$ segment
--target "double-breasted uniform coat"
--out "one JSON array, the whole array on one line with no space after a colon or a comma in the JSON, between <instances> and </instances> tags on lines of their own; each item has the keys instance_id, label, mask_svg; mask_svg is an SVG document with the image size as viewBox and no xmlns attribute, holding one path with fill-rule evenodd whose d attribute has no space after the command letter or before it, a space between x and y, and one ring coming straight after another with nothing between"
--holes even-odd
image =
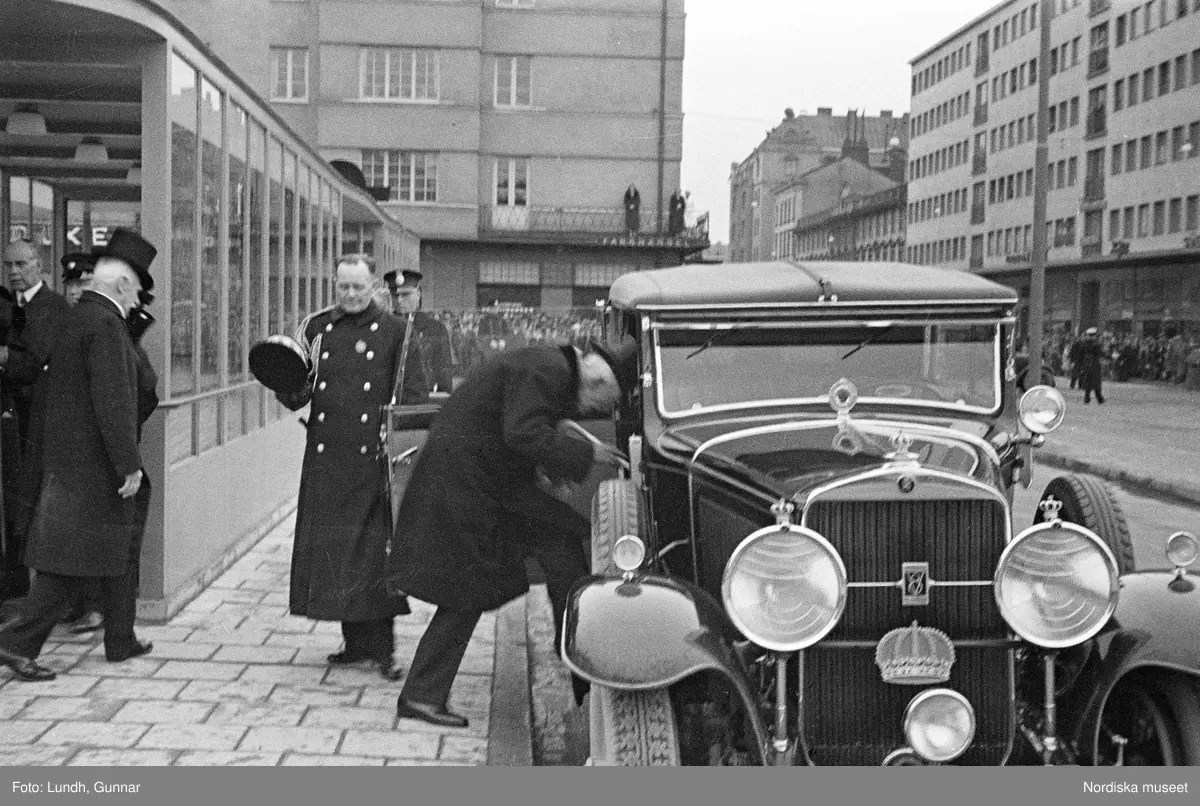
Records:
<instances>
[{"instance_id":1,"label":"double-breasted uniform coat","mask_svg":"<svg viewBox=\"0 0 1200 806\"><path fill-rule=\"evenodd\" d=\"M316 620L371 621L410 613L405 597L389 595L384 584L385 558L393 523L385 457L381 452L380 432L382 408L391 402L405 336L406 319L389 315L374 302L356 315L335 307L312 316L303 327L303 339L316 367L311 394L283 402L295 411L310 402L290 580L290 612ZM419 352L415 345L408 351L402 402L424 400L426 389Z\"/></svg>"}]
</instances>

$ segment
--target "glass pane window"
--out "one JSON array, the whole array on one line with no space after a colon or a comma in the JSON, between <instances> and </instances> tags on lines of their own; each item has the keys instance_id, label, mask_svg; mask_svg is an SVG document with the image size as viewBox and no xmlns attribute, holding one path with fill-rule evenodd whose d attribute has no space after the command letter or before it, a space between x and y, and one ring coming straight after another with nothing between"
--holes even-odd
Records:
<instances>
[{"instance_id":1,"label":"glass pane window","mask_svg":"<svg viewBox=\"0 0 1200 806\"><path fill-rule=\"evenodd\" d=\"M505 206L522 207L528 205L529 160L525 158L498 158L495 163L495 175L496 179L495 206Z\"/></svg>"},{"instance_id":2,"label":"glass pane window","mask_svg":"<svg viewBox=\"0 0 1200 806\"><path fill-rule=\"evenodd\" d=\"M171 202L172 232L170 302L171 306L170 351L171 358L169 392L174 397L196 391L193 369L196 349L194 334L196 295L196 245L198 238L197 205L198 111L198 78L194 69L176 54L172 54L170 71L171 163ZM186 452L191 453L190 426L187 430Z\"/></svg>"},{"instance_id":3,"label":"glass pane window","mask_svg":"<svg viewBox=\"0 0 1200 806\"><path fill-rule=\"evenodd\" d=\"M223 251L221 246L222 190L228 177L222 169L223 132L221 128L225 96L203 77L200 110L202 158L201 173L201 241L202 249L200 273L200 391L216 388L221 382L221 357L219 353L222 298Z\"/></svg>"},{"instance_id":4,"label":"glass pane window","mask_svg":"<svg viewBox=\"0 0 1200 806\"><path fill-rule=\"evenodd\" d=\"M248 178L246 157L248 129L248 116L244 110L234 105L228 107L227 124L229 169L228 252L229 279L228 286L228 375L230 382L239 382L246 379L244 362L247 349L245 340L246 326L245 320L246 268L244 259L247 234L248 204Z\"/></svg>"},{"instance_id":5,"label":"glass pane window","mask_svg":"<svg viewBox=\"0 0 1200 806\"><path fill-rule=\"evenodd\" d=\"M500 107L526 107L531 105L531 58L527 56L497 56L495 61L494 84L494 105Z\"/></svg>"},{"instance_id":6,"label":"glass pane window","mask_svg":"<svg viewBox=\"0 0 1200 806\"><path fill-rule=\"evenodd\" d=\"M298 48L276 47L270 49L271 61L272 88L271 93L272 100L308 100L308 48Z\"/></svg>"},{"instance_id":7,"label":"glass pane window","mask_svg":"<svg viewBox=\"0 0 1200 806\"><path fill-rule=\"evenodd\" d=\"M436 101L439 97L439 50L423 48L399 48L393 49L371 48L360 51L360 98L412 101Z\"/></svg>"},{"instance_id":8,"label":"glass pane window","mask_svg":"<svg viewBox=\"0 0 1200 806\"><path fill-rule=\"evenodd\" d=\"M435 152L384 150L363 150L362 155L362 169L369 186L390 188L389 198L394 201L411 202L436 202L438 198L437 186L439 154Z\"/></svg>"}]
</instances>

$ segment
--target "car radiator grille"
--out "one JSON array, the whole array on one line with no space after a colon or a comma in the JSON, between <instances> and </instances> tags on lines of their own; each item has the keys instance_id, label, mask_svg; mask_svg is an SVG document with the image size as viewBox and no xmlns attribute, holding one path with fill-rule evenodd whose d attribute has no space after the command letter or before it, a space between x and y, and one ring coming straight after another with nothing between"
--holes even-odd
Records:
<instances>
[{"instance_id":1,"label":"car radiator grille","mask_svg":"<svg viewBox=\"0 0 1200 806\"><path fill-rule=\"evenodd\" d=\"M946 632L956 643L956 659L947 686L963 694L974 707L977 721L975 742L957 763L972 765L998 764L1003 760L1012 735L1010 653L1004 646L961 646L958 640L1006 640L1009 632L995 602L991 584L969 587L933 586L928 606L902 606L899 587L849 588L843 619L824 641L805 652L804 737L810 757L815 764L878 764L892 750L906 744L901 723L906 705L922 688L884 683L875 662L875 644L889 631L916 622ZM1007 512L1001 502L989 500L817 502L808 509L806 524L829 540L842 557L850 582L897 582L904 562L927 562L934 581L990 581L1006 541ZM836 646L839 641L869 642L869 646Z\"/></svg>"},{"instance_id":2,"label":"car radiator grille","mask_svg":"<svg viewBox=\"0 0 1200 806\"><path fill-rule=\"evenodd\" d=\"M875 659L875 645L889 631L913 623L939 628L954 640L1003 641L1009 632L997 608L991 584L973 587L933 586L928 606L902 607L899 587L849 588L844 616L827 638L804 653L804 738L811 761L823 765L878 765L890 751L906 744L901 723L906 705L923 687L883 683ZM927 562L933 581L990 581L1006 541L1006 510L999 501L986 500L816 502L809 508L806 524L829 540L845 561L849 582L898 582L904 562ZM973 745L955 764L992 765L1003 761L1012 735L1010 653L1004 646L964 646L956 643L956 659L947 686L965 695L976 711L977 727ZM734 549L748 534L771 520L753 521L702 495L698 501L699 573L701 585L719 596L722 572ZM857 646L837 646L838 642L856 642Z\"/></svg>"}]
</instances>

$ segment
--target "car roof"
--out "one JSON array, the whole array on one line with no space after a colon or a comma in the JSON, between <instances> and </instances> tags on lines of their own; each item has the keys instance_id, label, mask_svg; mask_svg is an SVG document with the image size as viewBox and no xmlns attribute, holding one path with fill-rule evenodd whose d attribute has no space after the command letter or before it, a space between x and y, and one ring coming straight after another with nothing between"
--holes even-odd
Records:
<instances>
[{"instance_id":1,"label":"car roof","mask_svg":"<svg viewBox=\"0 0 1200 806\"><path fill-rule=\"evenodd\" d=\"M629 273L619 277L611 287L609 297L614 306L629 308L788 307L821 304L852 305L911 305L915 303L1015 305L1018 297L1013 289L966 271L893 262L779 262L698 264Z\"/></svg>"}]
</instances>

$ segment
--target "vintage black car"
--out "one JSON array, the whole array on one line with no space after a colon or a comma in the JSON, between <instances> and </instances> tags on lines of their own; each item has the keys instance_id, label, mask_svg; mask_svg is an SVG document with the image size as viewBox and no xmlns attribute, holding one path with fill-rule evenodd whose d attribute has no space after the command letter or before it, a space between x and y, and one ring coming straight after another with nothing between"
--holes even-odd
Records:
<instances>
[{"instance_id":1,"label":"vintage black car","mask_svg":"<svg viewBox=\"0 0 1200 806\"><path fill-rule=\"evenodd\" d=\"M968 273L901 264L772 263L680 267L625 275L612 285L606 323L610 338L627 334L640 344L638 384L624 399L615 421L618 444L629 452L630 470L601 483L593 503L593 575L574 586L566 618L561 654L572 671L589 681L590 763L637 765L1199 764L1200 752L1200 595L1195 586L1196 537L1172 535L1167 548L1172 571L1135 572L1128 528L1107 487L1089 477L1061 475L1047 485L1036 524L1015 524L1011 513L1014 485L1031 483L1032 451L1064 418L1063 397L1044 385L1018 396L1013 353L1016 295L1009 289Z\"/></svg>"}]
</instances>

